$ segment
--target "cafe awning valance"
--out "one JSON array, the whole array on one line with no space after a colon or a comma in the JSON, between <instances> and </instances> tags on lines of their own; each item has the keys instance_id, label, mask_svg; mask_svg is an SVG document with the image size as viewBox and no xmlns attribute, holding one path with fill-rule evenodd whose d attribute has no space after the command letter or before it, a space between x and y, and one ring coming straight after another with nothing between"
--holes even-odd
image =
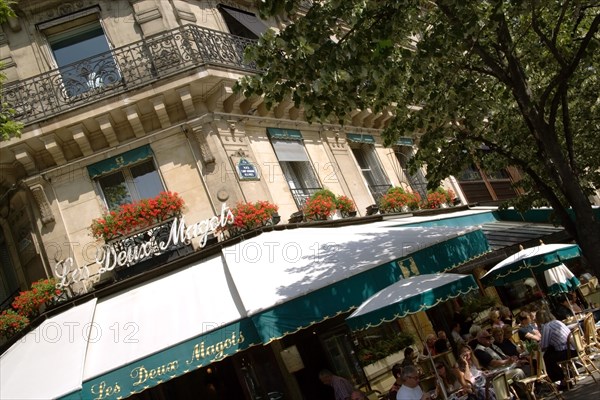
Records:
<instances>
[{"instance_id":1,"label":"cafe awning valance","mask_svg":"<svg viewBox=\"0 0 600 400\"><path fill-rule=\"evenodd\" d=\"M347 137L348 140L356 143L375 144L375 140L373 136L372 135L364 134L349 133L348 132Z\"/></svg>"},{"instance_id":2,"label":"cafe awning valance","mask_svg":"<svg viewBox=\"0 0 600 400\"><path fill-rule=\"evenodd\" d=\"M303 138L301 133L299 130L291 129L269 128L267 128L267 132L268 136L272 139L289 140L302 140Z\"/></svg>"},{"instance_id":3,"label":"cafe awning valance","mask_svg":"<svg viewBox=\"0 0 600 400\"><path fill-rule=\"evenodd\" d=\"M353 309L373 294L396 281L402 276L448 270L490 251L487 242L480 229L447 227L407 228L390 226L390 220L379 223L331 228L300 228L281 231L267 232L224 249L223 253L247 315L252 319L263 342L266 343Z\"/></svg>"},{"instance_id":4,"label":"cafe awning valance","mask_svg":"<svg viewBox=\"0 0 600 400\"><path fill-rule=\"evenodd\" d=\"M149 145L147 145L123 153L88 166L87 168L89 174L92 179L96 177L119 169L146 159L152 157L152 151Z\"/></svg>"}]
</instances>

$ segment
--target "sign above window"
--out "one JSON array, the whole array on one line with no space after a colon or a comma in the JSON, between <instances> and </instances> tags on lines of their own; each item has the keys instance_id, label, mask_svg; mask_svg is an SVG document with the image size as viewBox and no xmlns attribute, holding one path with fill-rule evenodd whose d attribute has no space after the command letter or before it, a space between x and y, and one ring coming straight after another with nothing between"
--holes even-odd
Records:
<instances>
[{"instance_id":1,"label":"sign above window","mask_svg":"<svg viewBox=\"0 0 600 400\"><path fill-rule=\"evenodd\" d=\"M352 133L348 133L346 138L350 141L357 143L375 144L375 140L373 136L371 135L360 134Z\"/></svg>"},{"instance_id":2,"label":"sign above window","mask_svg":"<svg viewBox=\"0 0 600 400\"><path fill-rule=\"evenodd\" d=\"M301 133L299 130L289 129L271 128L267 128L268 136L272 139L296 140L302 140L303 138Z\"/></svg>"}]
</instances>

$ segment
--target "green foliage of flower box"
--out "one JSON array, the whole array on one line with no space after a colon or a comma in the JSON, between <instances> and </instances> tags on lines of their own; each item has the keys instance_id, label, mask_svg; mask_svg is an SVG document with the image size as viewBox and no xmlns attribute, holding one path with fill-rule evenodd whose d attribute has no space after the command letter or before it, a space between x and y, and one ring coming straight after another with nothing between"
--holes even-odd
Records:
<instances>
[{"instance_id":1,"label":"green foliage of flower box","mask_svg":"<svg viewBox=\"0 0 600 400\"><path fill-rule=\"evenodd\" d=\"M373 363L414 344L415 340L414 336L408 333L401 332L392 337L384 338L367 346L363 346L358 353L359 360L362 366L365 366Z\"/></svg>"}]
</instances>

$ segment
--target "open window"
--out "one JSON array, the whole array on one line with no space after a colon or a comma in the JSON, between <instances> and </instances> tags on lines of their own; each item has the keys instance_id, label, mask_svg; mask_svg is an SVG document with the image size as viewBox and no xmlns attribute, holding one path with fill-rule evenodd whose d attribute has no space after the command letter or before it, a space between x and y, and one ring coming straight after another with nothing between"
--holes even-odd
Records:
<instances>
[{"instance_id":1,"label":"open window","mask_svg":"<svg viewBox=\"0 0 600 400\"><path fill-rule=\"evenodd\" d=\"M374 145L375 141L372 135L348 134L347 137L350 143L350 147L358 165L362 173L364 179L376 203L378 203L382 196L386 194L391 185L381 166L376 154Z\"/></svg>"},{"instance_id":2,"label":"open window","mask_svg":"<svg viewBox=\"0 0 600 400\"><path fill-rule=\"evenodd\" d=\"M93 7L82 11L39 24L38 29L45 35L55 62L59 70L65 97L72 98L92 90L100 89L120 81L120 75L107 38L99 18L99 7Z\"/></svg>"},{"instance_id":3,"label":"open window","mask_svg":"<svg viewBox=\"0 0 600 400\"><path fill-rule=\"evenodd\" d=\"M163 183L154 162L150 146L144 146L89 166L88 171L91 177L95 182L105 201L108 210L117 210L119 206L143 199L155 197L165 190Z\"/></svg>"},{"instance_id":4,"label":"open window","mask_svg":"<svg viewBox=\"0 0 600 400\"><path fill-rule=\"evenodd\" d=\"M288 130L273 128L268 128L267 131L281 168L296 203L299 208L303 207L307 199L315 192L322 188L314 171L303 143L300 131L294 130Z\"/></svg>"}]
</instances>

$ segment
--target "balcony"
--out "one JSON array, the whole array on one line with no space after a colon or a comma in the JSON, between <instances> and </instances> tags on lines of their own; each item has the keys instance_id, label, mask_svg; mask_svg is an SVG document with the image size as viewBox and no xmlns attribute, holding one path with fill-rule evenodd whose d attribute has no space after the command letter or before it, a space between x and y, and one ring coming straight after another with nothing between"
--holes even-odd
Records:
<instances>
[{"instance_id":1,"label":"balcony","mask_svg":"<svg viewBox=\"0 0 600 400\"><path fill-rule=\"evenodd\" d=\"M392 186L393 185L387 184L383 185L369 185L369 190L371 193L374 199L376 204L380 204L379 203L381 199L387 192Z\"/></svg>"},{"instance_id":2,"label":"balcony","mask_svg":"<svg viewBox=\"0 0 600 400\"><path fill-rule=\"evenodd\" d=\"M255 65L243 62L244 49L256 41L193 25L187 25L171 31L164 32L96 56L20 81L4 85L3 101L16 110L15 120L28 125L121 93L150 84L161 79L201 66L212 66L229 68L252 73L258 72Z\"/></svg>"},{"instance_id":3,"label":"balcony","mask_svg":"<svg viewBox=\"0 0 600 400\"><path fill-rule=\"evenodd\" d=\"M290 189L293 197L297 205L299 210L303 209L307 201L313 194L322 189L321 186L317 188L304 188Z\"/></svg>"}]
</instances>

